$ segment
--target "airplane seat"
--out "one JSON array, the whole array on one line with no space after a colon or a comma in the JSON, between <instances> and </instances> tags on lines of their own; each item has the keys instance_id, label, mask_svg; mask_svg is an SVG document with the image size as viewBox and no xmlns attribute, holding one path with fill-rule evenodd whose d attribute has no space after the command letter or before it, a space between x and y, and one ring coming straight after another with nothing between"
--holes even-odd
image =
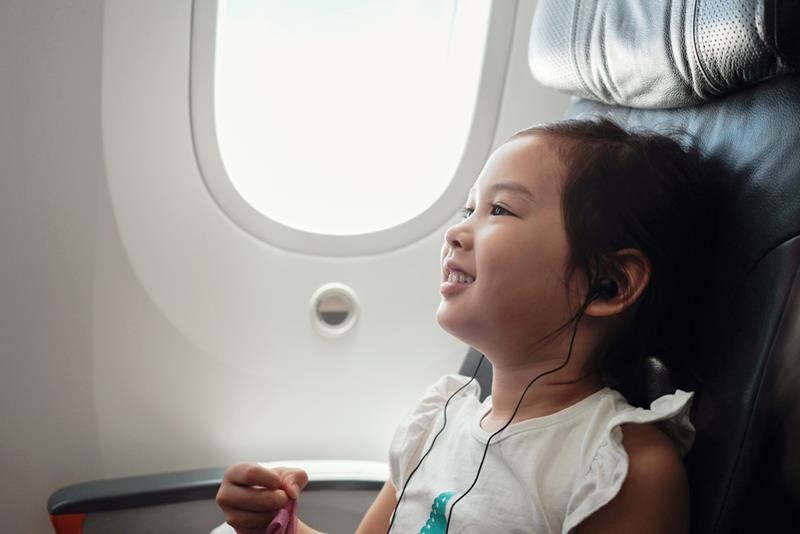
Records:
<instances>
[{"instance_id":1,"label":"airplane seat","mask_svg":"<svg viewBox=\"0 0 800 534\"><path fill-rule=\"evenodd\" d=\"M642 405L675 388L696 391L691 415L698 434L685 460L691 491L691 531L699 534L777 531L800 531L800 412L800 160L800 64L800 2L789 0L682 0L609 2L604 0L539 0L531 27L529 62L534 77L547 86L575 95L565 117L596 113L610 116L624 125L662 130L684 128L703 155L711 185L718 194L709 210L718 216L715 225L697 230L708 235L708 258L698 259L698 276L703 276L704 292L688 312L700 322L693 331L675 331L676 344L686 348L686 354L641 354L643 363L625 385ZM47 506L60 534L74 534L96 514L127 514L129 509L203 501L212 506L223 468L76 484L53 493ZM125 532L201 532L220 519L210 516L204 524L178 529L176 521L146 522L140 531L133 527L131 516L121 515ZM484 397L491 387L491 370L485 361L479 377ZM480 355L470 350L460 371L471 376ZM377 493L382 481L377 477L361 487ZM326 487L352 487L342 476ZM325 483L312 477L309 496ZM318 528L344 532L323 522L312 523Z\"/></svg>"},{"instance_id":2,"label":"airplane seat","mask_svg":"<svg viewBox=\"0 0 800 534\"><path fill-rule=\"evenodd\" d=\"M691 0L610 2L602 0L539 0L532 25L529 47L530 70L541 83L574 95L565 117L572 118L590 114L606 115L629 127L670 131L678 128L688 132L703 156L709 188L714 192L715 225L697 230L708 242L707 258L696 258L704 292L688 312L700 324L692 331L674 331L676 345L687 347L682 362L671 354L644 354L644 364L635 379L645 404L676 387L695 391L691 418L698 434L685 461L690 482L692 533L732 532L800 531L800 344L800 75L799 2L790 0Z\"/></svg>"}]
</instances>

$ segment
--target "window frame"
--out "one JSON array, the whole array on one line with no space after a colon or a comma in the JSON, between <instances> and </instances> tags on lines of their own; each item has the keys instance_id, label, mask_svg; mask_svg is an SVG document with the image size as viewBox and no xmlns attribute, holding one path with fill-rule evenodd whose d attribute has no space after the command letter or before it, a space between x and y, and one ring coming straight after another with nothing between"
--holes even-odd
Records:
<instances>
[{"instance_id":1,"label":"window frame","mask_svg":"<svg viewBox=\"0 0 800 534\"><path fill-rule=\"evenodd\" d=\"M191 59L189 82L190 116L193 147L201 176L209 193L223 213L238 226L262 242L290 251L306 254L347 257L385 252L411 244L447 224L457 212L490 153L496 130L515 25L517 0L493 0L490 9L489 22L479 84L471 123L461 159L449 184L435 202L414 218L391 228L357 235L328 235L299 230L275 221L254 208L235 188L224 167L217 136L214 107L216 35L218 0L192 0Z\"/></svg>"}]
</instances>

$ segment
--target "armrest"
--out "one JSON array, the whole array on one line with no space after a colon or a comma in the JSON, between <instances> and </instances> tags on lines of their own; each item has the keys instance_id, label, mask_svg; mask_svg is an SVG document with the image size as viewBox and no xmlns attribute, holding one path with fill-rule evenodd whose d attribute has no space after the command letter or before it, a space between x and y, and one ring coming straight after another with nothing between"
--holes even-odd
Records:
<instances>
[{"instance_id":1,"label":"armrest","mask_svg":"<svg viewBox=\"0 0 800 534\"><path fill-rule=\"evenodd\" d=\"M68 486L53 493L48 500L48 511L57 534L78 534L87 515L92 513L215 498L226 468L218 467L140 476L91 481ZM288 466L301 468L308 472L309 482L303 492L327 489L357 489L380 490L389 476L388 464L382 462L327 460L288 460L275 462L260 463L266 467Z\"/></svg>"}]
</instances>

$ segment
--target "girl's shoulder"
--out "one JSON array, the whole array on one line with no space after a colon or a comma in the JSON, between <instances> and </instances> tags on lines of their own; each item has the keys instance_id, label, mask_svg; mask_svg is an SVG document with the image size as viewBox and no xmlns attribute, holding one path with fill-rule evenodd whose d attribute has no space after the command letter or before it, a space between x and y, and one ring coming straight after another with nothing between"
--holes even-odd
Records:
<instances>
[{"instance_id":1,"label":"girl's shoulder","mask_svg":"<svg viewBox=\"0 0 800 534\"><path fill-rule=\"evenodd\" d=\"M458 409L455 405L463 405L464 401L477 403L480 392L480 386L477 381L462 375L448 374L431 384L418 399L413 408L397 427L389 447L389 459L391 478L399 493L409 475L409 471L421 458L424 446L434 431L434 423L450 397L458 391L448 408L448 416Z\"/></svg>"},{"instance_id":2,"label":"girl's shoulder","mask_svg":"<svg viewBox=\"0 0 800 534\"><path fill-rule=\"evenodd\" d=\"M435 382L427 387L424 392L418 399L406 420L406 423L426 425L440 412L449 399L453 397L448 408L448 414L457 405L465 401L470 402L476 401L480 397L481 387L478 381L469 377L458 374L448 374L442 376Z\"/></svg>"},{"instance_id":3,"label":"girl's shoulder","mask_svg":"<svg viewBox=\"0 0 800 534\"><path fill-rule=\"evenodd\" d=\"M610 502L618 494L629 473L638 466L656 462L660 465L680 466L680 460L688 451L693 443L695 431L689 417L694 393L679 390L655 399L648 408L634 407L617 391L607 388L606 393L597 404L589 423L581 475L576 482L568 505L562 532L567 533L595 512Z\"/></svg>"},{"instance_id":4,"label":"girl's shoulder","mask_svg":"<svg viewBox=\"0 0 800 534\"><path fill-rule=\"evenodd\" d=\"M690 419L690 415L694 392L689 392L678 389L673 393L663 395L651 402L649 408L637 407L630 405L623 395L615 390L607 387L612 406L607 415L607 420L604 426L609 439L620 440L623 425L632 432L658 438L654 433L655 429L662 431L670 440L681 457L685 456L693 444L695 431ZM637 429L637 424L642 426Z\"/></svg>"},{"instance_id":5,"label":"girl's shoulder","mask_svg":"<svg viewBox=\"0 0 800 534\"><path fill-rule=\"evenodd\" d=\"M451 396L455 396L450 405L457 404L465 400L475 401L479 397L481 389L479 383L475 380L465 376L456 374L448 374L441 377L435 382L427 387L424 392L418 399L398 429L398 434L405 434L420 438L422 433L427 433L431 424Z\"/></svg>"},{"instance_id":6,"label":"girl's shoulder","mask_svg":"<svg viewBox=\"0 0 800 534\"><path fill-rule=\"evenodd\" d=\"M459 389L463 387L462 394L467 395L480 395L481 387L479 382L471 377L458 374L445 374L427 388L422 398L428 398L432 400L444 396L445 400Z\"/></svg>"}]
</instances>

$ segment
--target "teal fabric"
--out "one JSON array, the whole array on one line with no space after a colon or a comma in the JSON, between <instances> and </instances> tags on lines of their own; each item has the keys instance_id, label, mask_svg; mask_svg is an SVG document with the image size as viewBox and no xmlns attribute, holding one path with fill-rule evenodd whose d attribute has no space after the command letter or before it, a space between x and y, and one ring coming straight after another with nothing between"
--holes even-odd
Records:
<instances>
[{"instance_id":1,"label":"teal fabric","mask_svg":"<svg viewBox=\"0 0 800 534\"><path fill-rule=\"evenodd\" d=\"M433 501L430 514L428 519L424 526L419 530L419 534L445 534L446 530L446 519L445 512L448 501L457 493L453 491L440 493Z\"/></svg>"}]
</instances>

